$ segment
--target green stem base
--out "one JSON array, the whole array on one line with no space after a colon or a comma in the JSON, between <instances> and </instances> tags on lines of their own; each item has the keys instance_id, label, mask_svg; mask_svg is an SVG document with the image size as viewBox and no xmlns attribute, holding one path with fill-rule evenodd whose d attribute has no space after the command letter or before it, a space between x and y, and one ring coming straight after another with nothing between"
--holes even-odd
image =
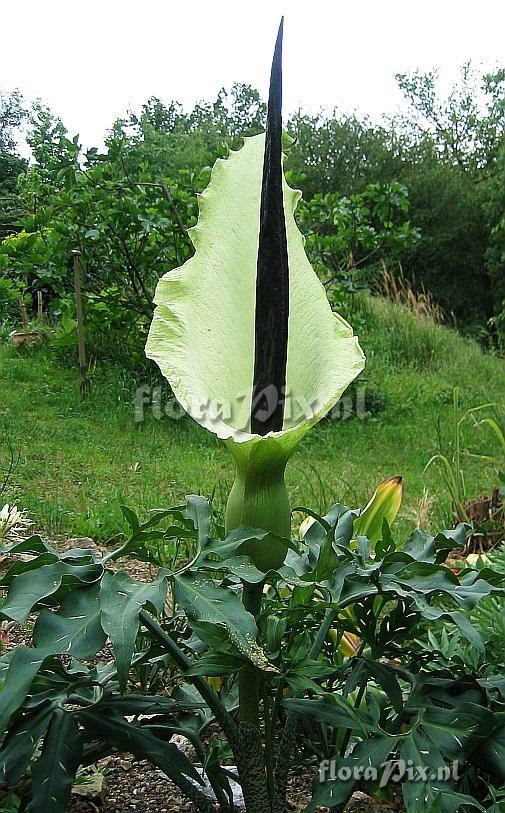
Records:
<instances>
[{"instance_id":1,"label":"green stem base","mask_svg":"<svg viewBox=\"0 0 505 813\"><path fill-rule=\"evenodd\" d=\"M268 531L277 536L289 538L291 530L291 515L290 502L284 477L287 460L256 459L259 457L252 455L246 460L237 462L236 477L228 499L225 520L227 533L240 526L245 526ZM250 540L241 547L240 553L250 556L257 568L264 572L281 567L285 558L287 550L285 545L272 535L260 540Z\"/></svg>"}]
</instances>

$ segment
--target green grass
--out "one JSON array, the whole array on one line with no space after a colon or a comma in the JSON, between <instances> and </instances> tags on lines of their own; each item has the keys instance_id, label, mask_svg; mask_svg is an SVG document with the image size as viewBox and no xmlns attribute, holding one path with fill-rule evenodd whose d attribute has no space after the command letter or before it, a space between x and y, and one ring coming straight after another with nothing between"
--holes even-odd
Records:
<instances>
[{"instance_id":1,"label":"green grass","mask_svg":"<svg viewBox=\"0 0 505 813\"><path fill-rule=\"evenodd\" d=\"M125 503L142 514L150 509L178 503L189 492L213 496L217 507L222 508L233 479L233 465L226 451L215 439L188 418L154 420L148 409L145 422L135 425L131 396L139 382L133 376L114 366L97 366L89 399L79 398L79 374L46 349L20 352L0 344L0 464L7 466L10 443L18 459L3 498L29 510L38 527L50 535L88 535L103 540L124 529L119 505ZM358 305L354 320L368 359L366 377L385 393L386 408L373 419L325 422L310 433L289 464L288 479L293 505L305 504L320 512L337 500L357 507L367 500L377 482L390 475L403 475L405 494L401 532L407 530L425 487L434 498L433 526L450 521L450 503L438 473L433 469L423 476L423 468L437 450L437 420L448 439L454 385L460 388L462 408L490 401L505 404L505 361L486 354L473 342L380 300L364 299ZM496 484L494 468L469 459L466 469L468 492L476 496ZM491 433L467 427L467 446L490 453L493 449Z\"/></svg>"}]
</instances>

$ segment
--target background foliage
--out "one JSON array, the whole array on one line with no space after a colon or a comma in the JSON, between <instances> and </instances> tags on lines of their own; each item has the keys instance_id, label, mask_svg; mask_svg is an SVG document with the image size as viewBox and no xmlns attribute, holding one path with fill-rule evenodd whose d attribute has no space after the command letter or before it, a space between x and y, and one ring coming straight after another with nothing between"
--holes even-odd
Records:
<instances>
[{"instance_id":1,"label":"background foliage","mask_svg":"<svg viewBox=\"0 0 505 813\"><path fill-rule=\"evenodd\" d=\"M379 124L340 113L309 115L300 110L285 123L293 142L288 146L288 179L303 190L304 199L298 220L307 238L307 250L328 286L352 294L359 288L374 287L383 263L393 275L402 272L415 290L428 290L445 313L463 330L498 348L503 347L505 286L504 145L505 71L482 76L465 64L457 84L445 99L438 94L436 73L400 75L396 78L409 106L409 114ZM81 151L78 135L70 140L62 121L38 101L29 111L18 91L0 97L0 237L10 236L0 244L0 274L22 281L29 293L42 289L48 305L57 298L59 307L72 288L71 249L80 248L86 273L85 294L92 315L101 322L101 331L96 331L100 353L108 352L103 327L119 330L119 308L125 312L123 338L110 341L113 347L125 345L130 352L151 318L153 289L159 276L184 261L193 250L186 230L197 221L197 194L206 186L213 161L241 144L241 137L262 130L266 107L255 89L238 83L228 91L222 90L213 103L199 103L188 113L176 102L150 98L139 113L129 113L112 124L103 150ZM22 125L34 159L28 164L17 154L16 137Z\"/></svg>"}]
</instances>

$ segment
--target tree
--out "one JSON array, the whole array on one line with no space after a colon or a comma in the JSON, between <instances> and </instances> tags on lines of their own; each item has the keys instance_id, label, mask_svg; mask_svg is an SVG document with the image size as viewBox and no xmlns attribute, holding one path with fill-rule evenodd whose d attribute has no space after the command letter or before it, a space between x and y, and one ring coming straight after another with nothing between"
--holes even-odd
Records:
<instances>
[{"instance_id":1,"label":"tree","mask_svg":"<svg viewBox=\"0 0 505 813\"><path fill-rule=\"evenodd\" d=\"M399 177L405 151L402 138L398 138L394 130L372 124L366 119L362 121L355 116L342 116L335 111L331 117L320 115L312 116L299 111L287 123L288 132L295 140L290 152L288 165L293 179L302 189L306 200L316 194L337 193L347 195L361 192L367 184L378 182L386 183Z\"/></svg>"},{"instance_id":2,"label":"tree","mask_svg":"<svg viewBox=\"0 0 505 813\"><path fill-rule=\"evenodd\" d=\"M505 133L505 70L499 70L492 74L479 75L471 66L470 62L461 67L459 82L455 84L446 98L441 98L437 90L438 76L436 71L425 73L397 74L396 78L400 88L411 107L411 115L407 118L408 126L422 136L429 134L444 161L456 164L463 170L476 171L491 164L497 155Z\"/></svg>"},{"instance_id":3,"label":"tree","mask_svg":"<svg viewBox=\"0 0 505 813\"><path fill-rule=\"evenodd\" d=\"M318 194L308 201L301 201L297 211L297 219L306 237L306 250L312 264L327 288L336 283L342 292L352 293L371 282L371 270L375 269L385 257L391 258L402 253L407 246L414 245L419 238L417 230L413 229L408 219L409 205L407 188L396 182L385 184L368 184L362 193L345 196L329 193L323 196Z\"/></svg>"},{"instance_id":4,"label":"tree","mask_svg":"<svg viewBox=\"0 0 505 813\"><path fill-rule=\"evenodd\" d=\"M489 233L483 208L483 190L470 174L448 163L431 158L426 160L419 169L414 168L405 180L410 194L412 223L420 232L420 240L408 248L401 261L409 278L431 292L448 315L452 313L461 327L479 332L493 312L493 292L485 262Z\"/></svg>"},{"instance_id":5,"label":"tree","mask_svg":"<svg viewBox=\"0 0 505 813\"><path fill-rule=\"evenodd\" d=\"M502 350L505 350L505 143L503 145L495 163L495 171L485 185L484 211L490 227L490 234L485 256L487 269L492 286L494 306L494 313L491 321L497 331L499 344Z\"/></svg>"},{"instance_id":6,"label":"tree","mask_svg":"<svg viewBox=\"0 0 505 813\"><path fill-rule=\"evenodd\" d=\"M398 83L411 107L411 114L397 124L413 133L424 153L421 162L411 166L404 178L410 192L413 223L420 228L422 238L407 255L406 271L433 292L446 311L454 313L459 323L480 332L494 312L500 293L490 274L490 246L491 229L498 218L498 213L491 214L487 197L495 186L493 179L500 170L500 156L505 135L505 71L500 70L492 74L479 75L468 63L462 67L459 80L444 99L438 92L438 77L436 72L397 75Z\"/></svg>"},{"instance_id":7,"label":"tree","mask_svg":"<svg viewBox=\"0 0 505 813\"><path fill-rule=\"evenodd\" d=\"M222 90L213 104L197 104L189 114L174 101L167 105L154 97L149 99L138 115L132 113L115 122L108 136L104 155L93 149L83 156L77 136L70 140L63 122L39 102L32 109L28 139L34 159L21 184L27 210L26 229L50 237L60 265L53 268L53 279L59 284L72 284L66 261L61 262L62 257L69 257L73 247L81 250L86 270L86 290L103 301L117 301L137 319L150 318L155 285L162 274L183 262L193 251L186 229L196 222L197 207L196 194L204 188L209 178L208 165L228 150L225 141L238 146L240 132L250 133L261 130L264 107L257 92L248 86L235 84L229 93Z\"/></svg>"},{"instance_id":8,"label":"tree","mask_svg":"<svg viewBox=\"0 0 505 813\"><path fill-rule=\"evenodd\" d=\"M16 133L26 117L26 110L24 104L24 100L19 90L15 90L9 93L4 93L0 92L0 152L12 153L16 153L17 148Z\"/></svg>"},{"instance_id":9,"label":"tree","mask_svg":"<svg viewBox=\"0 0 505 813\"><path fill-rule=\"evenodd\" d=\"M17 178L26 168L27 162L18 155L16 135L26 116L23 97L18 90L5 94L0 92L0 239L16 230L20 214L17 190Z\"/></svg>"}]
</instances>

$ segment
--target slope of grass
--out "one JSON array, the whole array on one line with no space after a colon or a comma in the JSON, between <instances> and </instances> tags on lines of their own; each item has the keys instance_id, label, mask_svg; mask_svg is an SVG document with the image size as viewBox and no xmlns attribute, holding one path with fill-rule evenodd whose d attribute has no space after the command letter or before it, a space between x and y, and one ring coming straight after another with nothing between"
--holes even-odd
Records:
<instances>
[{"instance_id":1,"label":"slope of grass","mask_svg":"<svg viewBox=\"0 0 505 813\"><path fill-rule=\"evenodd\" d=\"M140 382L113 366L98 367L93 380L90 398L80 399L78 374L45 349L20 352L0 345L0 462L5 470L11 446L17 462L2 499L28 509L39 527L48 534L86 535L105 540L124 528L119 506L122 502L141 512L179 502L186 493L197 492L213 497L217 506L222 508L233 479L233 465L222 445L188 418L156 420L148 406L144 422L135 423L132 397ZM358 304L354 321L368 359L366 375L385 395L385 409L373 418L326 421L311 432L292 458L287 476L294 505L307 505L321 511L336 500L357 506L366 502L376 483L388 475L402 474L405 486L402 531L410 527L425 487L434 498L433 524L450 522L450 504L437 471L422 475L428 459L438 450L437 423L449 441L453 387L459 386L463 408L486 402L505 404L505 361L483 353L475 343L384 301L367 299ZM468 492L476 496L491 487L496 478L492 467L470 458L465 464ZM475 451L493 452L491 435L468 426L465 441Z\"/></svg>"}]
</instances>

